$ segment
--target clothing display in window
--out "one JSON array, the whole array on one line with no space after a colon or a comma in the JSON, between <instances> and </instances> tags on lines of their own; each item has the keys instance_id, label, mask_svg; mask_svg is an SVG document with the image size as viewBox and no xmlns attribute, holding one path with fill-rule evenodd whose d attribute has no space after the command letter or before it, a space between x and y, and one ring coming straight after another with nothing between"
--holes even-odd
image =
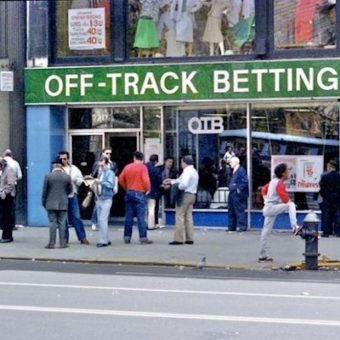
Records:
<instances>
[{"instance_id":1,"label":"clothing display in window","mask_svg":"<svg viewBox=\"0 0 340 340\"><path fill-rule=\"evenodd\" d=\"M149 49L158 48L160 44L157 29L156 23L158 20L160 4L160 0L140 0L140 4L141 8L139 17L135 36L134 47L142 49Z\"/></svg>"}]
</instances>

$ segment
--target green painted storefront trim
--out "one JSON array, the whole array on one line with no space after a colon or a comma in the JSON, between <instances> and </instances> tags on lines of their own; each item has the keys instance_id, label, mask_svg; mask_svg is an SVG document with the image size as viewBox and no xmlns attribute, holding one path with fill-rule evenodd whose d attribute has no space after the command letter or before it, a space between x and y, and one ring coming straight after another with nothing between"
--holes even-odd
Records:
<instances>
[{"instance_id":1,"label":"green painted storefront trim","mask_svg":"<svg viewBox=\"0 0 340 340\"><path fill-rule=\"evenodd\" d=\"M25 68L25 101L27 105L38 104L60 104L115 103L174 102L244 100L283 99L340 98L340 59L310 59L308 60L288 60L210 63L174 64L149 64L145 65L135 64L100 66L33 68Z\"/></svg>"}]
</instances>

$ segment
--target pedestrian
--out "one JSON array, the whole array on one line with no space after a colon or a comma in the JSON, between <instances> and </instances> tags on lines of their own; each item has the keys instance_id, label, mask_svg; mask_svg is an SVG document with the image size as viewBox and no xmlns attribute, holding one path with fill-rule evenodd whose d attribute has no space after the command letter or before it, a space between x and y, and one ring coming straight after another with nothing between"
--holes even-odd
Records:
<instances>
[{"instance_id":1,"label":"pedestrian","mask_svg":"<svg viewBox=\"0 0 340 340\"><path fill-rule=\"evenodd\" d=\"M105 147L102 151L100 157L105 156L108 158L108 162L107 167L111 169L114 173L116 175L118 170L116 162L112 161L111 158L112 152L112 148L110 147ZM94 205L91 218L91 224L92 222L91 229L94 231L98 230L97 229L97 225L98 221L97 216L96 205ZM100 165L99 164L99 160L93 164L91 175L92 177L97 178Z\"/></svg>"},{"instance_id":2,"label":"pedestrian","mask_svg":"<svg viewBox=\"0 0 340 340\"><path fill-rule=\"evenodd\" d=\"M52 163L52 171L45 176L42 194L42 205L47 211L49 223L49 243L44 247L47 249L54 249L56 242L56 230L59 229L59 244L60 248L64 248L68 247L66 238L65 237L66 224L68 204L68 195L70 195L72 191L71 177L64 172L60 163L59 159L58 159Z\"/></svg>"},{"instance_id":3,"label":"pedestrian","mask_svg":"<svg viewBox=\"0 0 340 340\"><path fill-rule=\"evenodd\" d=\"M232 176L230 180L229 186L228 205L228 231L236 231L242 232L247 230L247 219L245 211L248 195L249 197L248 178L245 169L240 165L240 161L238 157L232 157L230 160L230 166L232 170Z\"/></svg>"},{"instance_id":4,"label":"pedestrian","mask_svg":"<svg viewBox=\"0 0 340 340\"><path fill-rule=\"evenodd\" d=\"M146 200L146 195L151 189L150 181L147 168L143 161L144 157L143 153L136 150L133 154L133 162L125 166L119 177L119 183L126 192L125 197L125 213L124 236L124 242L127 244L131 243L133 220L136 215L138 224L140 243L143 244L150 244L154 242L147 238L147 228L145 220Z\"/></svg>"},{"instance_id":5,"label":"pedestrian","mask_svg":"<svg viewBox=\"0 0 340 340\"><path fill-rule=\"evenodd\" d=\"M90 244L86 237L86 234L84 226L80 216L80 211L78 197L78 190L83 181L83 177L81 172L78 167L72 164L69 160L69 153L66 151L59 151L59 159L62 165L63 171L71 177L72 185L72 192L69 196L68 203L68 212L67 225L65 235L68 243L69 238L69 234L68 225L74 226L77 237L81 244L88 245Z\"/></svg>"},{"instance_id":6,"label":"pedestrian","mask_svg":"<svg viewBox=\"0 0 340 340\"><path fill-rule=\"evenodd\" d=\"M105 156L101 156L99 163L98 176L95 182L97 187L96 194L96 209L98 218L99 234L99 243L95 246L100 247L105 247L112 244L109 240L108 229L108 222L110 214L110 210L112 205L112 199L114 194L113 189L115 185L115 174L111 169L109 165L109 158Z\"/></svg>"},{"instance_id":7,"label":"pedestrian","mask_svg":"<svg viewBox=\"0 0 340 340\"><path fill-rule=\"evenodd\" d=\"M326 168L326 172L321 176L320 185L320 191L319 193L322 198L320 205L322 217L321 218L321 228L322 232L321 237L328 237L334 233L336 237L340 237L340 227L339 222L337 216L339 212L340 185L340 175L337 171L337 162L334 160L330 160L327 164Z\"/></svg>"},{"instance_id":8,"label":"pedestrian","mask_svg":"<svg viewBox=\"0 0 340 340\"><path fill-rule=\"evenodd\" d=\"M8 166L7 162L3 157L0 161L0 170L1 174L0 181L0 208L2 212L1 215L1 226L3 231L2 234L2 238L0 239L0 243L8 243L13 241L13 236L14 220L13 207L15 195L15 190L16 176L14 170Z\"/></svg>"},{"instance_id":9,"label":"pedestrian","mask_svg":"<svg viewBox=\"0 0 340 340\"><path fill-rule=\"evenodd\" d=\"M15 195L13 203L13 210L14 226L13 230L16 230L16 200L17 186L17 182L23 178L21 177L23 177L21 168L19 164L13 157L12 151L10 149L6 149L3 154L3 158L7 161L8 166L12 168L14 171L16 177L16 181L15 186L16 186Z\"/></svg>"},{"instance_id":10,"label":"pedestrian","mask_svg":"<svg viewBox=\"0 0 340 340\"><path fill-rule=\"evenodd\" d=\"M174 234L174 240L168 243L171 245L194 244L194 238L193 219L192 212L194 204L195 204L198 187L199 178L198 173L194 167L194 161L191 155L186 155L181 160L181 166L183 170L181 176L177 179L166 179L163 184L171 184L172 187L177 186L179 191L183 192L183 196L180 201L176 200L176 224Z\"/></svg>"},{"instance_id":11,"label":"pedestrian","mask_svg":"<svg viewBox=\"0 0 340 340\"><path fill-rule=\"evenodd\" d=\"M148 170L148 174L150 179L151 188L149 193L147 195L147 230L154 230L159 228L159 225L156 225L155 220L155 216L156 212L155 210L156 206L156 202L158 199L159 189L162 183L162 178L160 169L156 166L158 162L158 155L153 154L149 157L149 161L146 165ZM158 210L157 213L158 215Z\"/></svg>"},{"instance_id":12,"label":"pedestrian","mask_svg":"<svg viewBox=\"0 0 340 340\"><path fill-rule=\"evenodd\" d=\"M264 197L264 202L263 215L265 218L260 240L260 256L257 262L270 262L274 259L267 256L267 239L272 230L276 217L280 214L288 212L291 226L292 229L295 234L302 228L297 224L296 211L296 207L294 202L290 200L288 193L283 182L288 178L289 174L287 164L281 163L275 167L274 171L275 177L267 184L262 189L262 194Z\"/></svg>"}]
</instances>

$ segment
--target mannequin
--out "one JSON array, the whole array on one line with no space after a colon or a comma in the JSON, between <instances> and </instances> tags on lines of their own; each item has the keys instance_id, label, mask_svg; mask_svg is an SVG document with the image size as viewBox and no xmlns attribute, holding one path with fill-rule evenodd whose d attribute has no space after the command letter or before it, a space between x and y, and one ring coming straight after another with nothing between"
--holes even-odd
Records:
<instances>
[{"instance_id":1,"label":"mannequin","mask_svg":"<svg viewBox=\"0 0 340 340\"><path fill-rule=\"evenodd\" d=\"M214 55L215 48L215 44L218 44L220 49L221 55L225 54L224 53L224 38L221 31L221 24L223 12L225 10L230 6L230 0L212 0L209 2L204 2L204 5L211 6L211 8L209 12L205 29L203 36L202 41L209 43L210 51L210 55Z\"/></svg>"},{"instance_id":2,"label":"mannequin","mask_svg":"<svg viewBox=\"0 0 340 340\"><path fill-rule=\"evenodd\" d=\"M166 43L166 50L165 55L168 57L179 57L185 55L185 46L182 44L176 41L176 22L172 19L171 12L171 7L173 0L163 0L161 4L161 14L159 20L158 27L158 31L160 40L165 39Z\"/></svg>"},{"instance_id":3,"label":"mannequin","mask_svg":"<svg viewBox=\"0 0 340 340\"><path fill-rule=\"evenodd\" d=\"M176 41L180 42L182 45L187 46L187 52L190 57L192 55L193 47L193 33L195 22L194 13L199 10L202 6L201 0L174 0L171 6L171 14L176 23Z\"/></svg>"},{"instance_id":4,"label":"mannequin","mask_svg":"<svg viewBox=\"0 0 340 340\"><path fill-rule=\"evenodd\" d=\"M138 48L138 57L147 56L153 57L155 53L155 49L159 48L159 40L156 25L158 19L160 4L160 0L140 0L139 2L141 7L135 36L134 47Z\"/></svg>"}]
</instances>

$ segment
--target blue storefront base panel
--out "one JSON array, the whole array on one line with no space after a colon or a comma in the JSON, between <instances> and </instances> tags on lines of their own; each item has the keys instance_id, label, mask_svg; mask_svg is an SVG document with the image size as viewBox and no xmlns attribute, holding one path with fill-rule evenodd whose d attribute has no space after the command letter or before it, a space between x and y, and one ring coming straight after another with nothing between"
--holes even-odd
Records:
<instances>
[{"instance_id":1,"label":"blue storefront base panel","mask_svg":"<svg viewBox=\"0 0 340 340\"><path fill-rule=\"evenodd\" d=\"M65 148L65 109L60 107L38 106L29 106L27 110L26 118L27 122L27 196L28 206L27 217L29 226L44 226L48 225L47 213L41 204L41 197L44 178L46 174L50 172L52 160L58 155L58 151Z\"/></svg>"},{"instance_id":2,"label":"blue storefront base panel","mask_svg":"<svg viewBox=\"0 0 340 340\"><path fill-rule=\"evenodd\" d=\"M200 227L217 228L226 229L228 225L228 212L225 210L193 210L194 227ZM274 229L279 230L290 230L290 225L289 218L288 214L282 214L277 217L274 225ZM261 211L251 211L251 228L256 229L261 229L263 226L264 218ZM165 217L166 225L175 225L175 210L165 210ZM307 212L297 213L298 224L301 225L303 224L303 220Z\"/></svg>"}]
</instances>

